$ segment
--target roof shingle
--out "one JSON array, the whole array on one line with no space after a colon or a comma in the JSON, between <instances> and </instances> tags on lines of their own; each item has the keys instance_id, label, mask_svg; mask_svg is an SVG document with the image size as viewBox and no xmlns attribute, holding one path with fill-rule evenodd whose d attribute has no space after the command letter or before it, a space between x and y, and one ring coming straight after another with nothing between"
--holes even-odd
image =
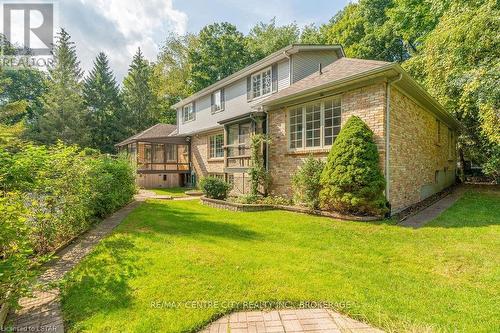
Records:
<instances>
[{"instance_id":1,"label":"roof shingle","mask_svg":"<svg viewBox=\"0 0 500 333\"><path fill-rule=\"evenodd\" d=\"M176 125L167 124L163 124L159 123L137 134L132 136L117 144L116 146L120 146L125 145L139 139L151 139L162 138L170 136L176 133L177 129Z\"/></svg>"}]
</instances>

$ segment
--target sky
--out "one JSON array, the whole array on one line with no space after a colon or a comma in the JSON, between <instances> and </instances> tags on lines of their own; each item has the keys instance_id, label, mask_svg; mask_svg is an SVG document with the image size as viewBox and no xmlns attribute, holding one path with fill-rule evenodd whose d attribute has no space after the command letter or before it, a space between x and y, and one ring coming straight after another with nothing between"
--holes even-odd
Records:
<instances>
[{"instance_id":1,"label":"sky","mask_svg":"<svg viewBox=\"0 0 500 333\"><path fill-rule=\"evenodd\" d=\"M252 0L248 1L224 0L203 1L199 0L55 0L58 8L59 25L67 30L76 44L79 58L83 69L87 71L91 69L93 61L98 52L103 51L108 55L112 68L119 82L125 76L133 54L140 46L148 60L154 61L161 46L167 35L172 32L183 34L187 32L197 33L204 25L225 21L235 24L241 32L247 33L253 25L262 21L267 22L274 17L279 25L295 22L301 26L312 23L319 25L326 22L349 2L346 0Z\"/></svg>"}]
</instances>

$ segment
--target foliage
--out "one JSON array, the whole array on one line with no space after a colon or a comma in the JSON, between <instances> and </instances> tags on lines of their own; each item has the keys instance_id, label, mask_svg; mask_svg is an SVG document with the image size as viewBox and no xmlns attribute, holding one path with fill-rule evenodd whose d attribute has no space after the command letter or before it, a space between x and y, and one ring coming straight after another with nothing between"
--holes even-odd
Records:
<instances>
[{"instance_id":1,"label":"foliage","mask_svg":"<svg viewBox=\"0 0 500 333\"><path fill-rule=\"evenodd\" d=\"M260 22L253 26L246 38L247 40L247 48L251 55L252 55L253 61L257 61L274 52L298 41L299 40L300 30L296 23L292 23L288 25L280 26L276 26L276 18L272 18L269 23Z\"/></svg>"},{"instance_id":2,"label":"foliage","mask_svg":"<svg viewBox=\"0 0 500 333\"><path fill-rule=\"evenodd\" d=\"M32 277L37 273L36 267L39 261L30 259L33 253L33 248L28 236L29 232L29 228L26 217L26 209L23 205L23 198L21 193L0 194L0 214L1 218L0 233L0 304L7 302L15 305L16 300L27 291Z\"/></svg>"},{"instance_id":3,"label":"foliage","mask_svg":"<svg viewBox=\"0 0 500 333\"><path fill-rule=\"evenodd\" d=\"M81 151L76 146L67 146L59 143L51 147L27 145L17 152L9 152L0 148L0 213L2 224L0 231L0 283L2 291L10 291L9 302L15 302L19 296L25 294L29 278L33 275L32 269L53 250L84 231L97 219L106 216L130 201L135 191L135 174L126 158L113 159L90 150ZM3 292L0 296L0 302L7 297Z\"/></svg>"},{"instance_id":4,"label":"foliage","mask_svg":"<svg viewBox=\"0 0 500 333\"><path fill-rule=\"evenodd\" d=\"M205 177L200 180L199 185L200 188L203 192L208 198L217 199L223 200L227 198L228 195L231 188L231 185L223 180L215 177Z\"/></svg>"},{"instance_id":5,"label":"foliage","mask_svg":"<svg viewBox=\"0 0 500 333\"><path fill-rule=\"evenodd\" d=\"M256 134L251 136L250 145L250 167L248 172L250 177L251 190L250 193L255 196L260 195L267 196L268 190L270 183L271 179L268 171L265 166L264 162L263 145L269 145L271 142L269 137L263 134Z\"/></svg>"},{"instance_id":6,"label":"foliage","mask_svg":"<svg viewBox=\"0 0 500 333\"><path fill-rule=\"evenodd\" d=\"M40 97L47 91L46 80L46 74L34 68L28 68L26 69L15 69L17 70L5 69L0 71L0 79L2 90L0 93L0 104L4 105L11 103L25 103L26 107L22 112L9 119L9 125L13 125L25 119L29 128L32 125L38 115L42 114L42 104Z\"/></svg>"},{"instance_id":7,"label":"foliage","mask_svg":"<svg viewBox=\"0 0 500 333\"><path fill-rule=\"evenodd\" d=\"M301 204L304 204L311 209L317 209L319 206L319 194L322 188L321 182L320 180L325 164L322 160L314 158L310 155L304 162L300 169L292 176L292 183L295 201Z\"/></svg>"},{"instance_id":8,"label":"foliage","mask_svg":"<svg viewBox=\"0 0 500 333\"><path fill-rule=\"evenodd\" d=\"M320 193L320 200L322 208L347 213L373 215L382 215L387 211L386 200L383 193L385 185L384 177L380 171L378 150L373 138L373 133L365 123L357 116L352 116L347 121L335 141L328 156L326 165L321 176L321 184L323 188Z\"/></svg>"},{"instance_id":9,"label":"foliage","mask_svg":"<svg viewBox=\"0 0 500 333\"><path fill-rule=\"evenodd\" d=\"M123 91L122 91L125 109L127 114L126 120L129 124L129 134L135 134L157 123L159 118L157 104L152 89L150 80L152 73L152 69L148 61L144 57L140 47L134 56L127 75L124 79L123 84Z\"/></svg>"},{"instance_id":10,"label":"foliage","mask_svg":"<svg viewBox=\"0 0 500 333\"><path fill-rule=\"evenodd\" d=\"M190 74L190 84L193 91L198 91L221 79L230 75L246 66L252 62L252 58L250 53L247 49L245 39L242 33L238 31L235 26L226 22L221 23L216 23L205 26L199 33L196 43L189 50L189 61L191 69Z\"/></svg>"},{"instance_id":11,"label":"foliage","mask_svg":"<svg viewBox=\"0 0 500 333\"><path fill-rule=\"evenodd\" d=\"M151 87L161 110L161 122L171 124L176 124L176 112L171 108L174 104L193 93L191 85L188 84L190 75L191 66L189 62L189 50L194 47L196 40L196 36L189 34L182 36L173 34L168 36L158 55L156 63L153 66L152 82Z\"/></svg>"},{"instance_id":12,"label":"foliage","mask_svg":"<svg viewBox=\"0 0 500 333\"><path fill-rule=\"evenodd\" d=\"M408 52L400 35L387 23L389 20L387 13L394 5L392 0L360 0L359 3L350 3L341 11L335 15L329 23L321 27L321 31L325 36L327 42L333 44L340 44L344 46L346 54L351 57L360 58L402 62L409 57Z\"/></svg>"},{"instance_id":13,"label":"foliage","mask_svg":"<svg viewBox=\"0 0 500 333\"><path fill-rule=\"evenodd\" d=\"M34 126L38 131L32 135L39 142L46 144L52 144L59 140L61 140L67 144L78 144L84 146L88 143L87 131L84 120L85 110L82 95L82 86L81 81L83 74L76 53L76 48L69 34L62 28L57 37L53 52L55 64L49 68L49 79L47 82L47 90L41 98L43 105L43 114L36 118Z\"/></svg>"},{"instance_id":14,"label":"foliage","mask_svg":"<svg viewBox=\"0 0 500 333\"><path fill-rule=\"evenodd\" d=\"M419 78L431 94L435 97L463 123L465 129L459 138L459 148L462 155L478 164L484 164L493 159L500 144L499 113L500 89L498 82L500 75L500 29L498 23L500 13L496 0L465 2L457 1L444 13L436 27L426 38L417 55L408 61L405 66L410 72Z\"/></svg>"},{"instance_id":15,"label":"foliage","mask_svg":"<svg viewBox=\"0 0 500 333\"><path fill-rule=\"evenodd\" d=\"M269 308L271 304L282 305L284 300L299 308L302 300L321 300L340 307L336 310L388 332L464 332L485 333L498 331L496 318L500 317L497 293L499 286L498 244L500 202L498 193L490 191L485 193L469 192L427 226L412 231L389 222L363 223L339 221L329 218L283 211L237 212L211 208L196 201L148 201L136 209L76 267L67 276L61 294L66 329L71 332L85 331L150 332L195 332L222 316L231 314L237 305L256 311L256 304ZM187 300L207 300L207 295L220 306L172 307L167 304L184 304ZM154 311L149 300L158 300Z\"/></svg>"},{"instance_id":16,"label":"foliage","mask_svg":"<svg viewBox=\"0 0 500 333\"><path fill-rule=\"evenodd\" d=\"M115 151L114 144L124 139L127 134L127 129L126 118L123 111L123 107L118 85L110 68L107 56L101 51L94 62L94 66L84 81L83 86L83 96L85 105L87 109L85 121L89 132L89 146L104 152L111 153Z\"/></svg>"}]
</instances>

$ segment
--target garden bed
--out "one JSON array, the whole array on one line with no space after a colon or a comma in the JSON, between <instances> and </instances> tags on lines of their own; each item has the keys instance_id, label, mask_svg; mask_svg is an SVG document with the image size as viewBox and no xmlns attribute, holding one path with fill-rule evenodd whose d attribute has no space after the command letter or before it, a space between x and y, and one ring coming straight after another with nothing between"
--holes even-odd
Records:
<instances>
[{"instance_id":1,"label":"garden bed","mask_svg":"<svg viewBox=\"0 0 500 333\"><path fill-rule=\"evenodd\" d=\"M341 220L356 221L365 221L363 222L383 220L383 217L371 216L361 216L347 215L339 213L317 210L313 210L302 207L281 205L259 204L244 204L208 198L204 196L200 198L203 204L215 208L225 209L227 210L243 212L250 212L270 210L281 210L301 213L320 216L328 217Z\"/></svg>"}]
</instances>

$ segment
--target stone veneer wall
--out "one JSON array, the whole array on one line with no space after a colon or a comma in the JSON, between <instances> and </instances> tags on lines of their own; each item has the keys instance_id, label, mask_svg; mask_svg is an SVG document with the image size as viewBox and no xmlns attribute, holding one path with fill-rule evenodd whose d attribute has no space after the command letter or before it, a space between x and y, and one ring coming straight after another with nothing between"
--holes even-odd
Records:
<instances>
[{"instance_id":1,"label":"stone veneer wall","mask_svg":"<svg viewBox=\"0 0 500 333\"><path fill-rule=\"evenodd\" d=\"M209 153L209 137L216 134L222 134L223 132L222 127L220 131L219 131L194 135L191 142L191 148L192 160L193 168L196 174L197 182L202 177L208 176L209 173L223 174L224 170L224 158L212 159L208 159Z\"/></svg>"},{"instance_id":2,"label":"stone veneer wall","mask_svg":"<svg viewBox=\"0 0 500 333\"><path fill-rule=\"evenodd\" d=\"M316 157L326 159L330 149L305 150L300 152L291 152L288 150L287 127L287 111L285 107L284 109L274 110L269 113L269 132L272 142L270 146L269 165L272 181L271 192L276 195L292 196L291 182L291 178L293 174L303 163L306 158L312 153ZM385 82L375 84L345 92L341 95L342 117L342 125L353 115L359 116L373 130L379 151L381 168L383 171L385 156L385 141L384 137L385 117L386 100L385 95Z\"/></svg>"},{"instance_id":3,"label":"stone veneer wall","mask_svg":"<svg viewBox=\"0 0 500 333\"><path fill-rule=\"evenodd\" d=\"M455 183L456 163L455 143L457 134L453 131L453 155L449 155L450 134L447 125L441 121L441 135L440 144L437 143L437 127L436 116L421 107L397 89L392 87L391 93L390 146L390 199L393 213L401 210L424 199L429 196Z\"/></svg>"}]
</instances>

